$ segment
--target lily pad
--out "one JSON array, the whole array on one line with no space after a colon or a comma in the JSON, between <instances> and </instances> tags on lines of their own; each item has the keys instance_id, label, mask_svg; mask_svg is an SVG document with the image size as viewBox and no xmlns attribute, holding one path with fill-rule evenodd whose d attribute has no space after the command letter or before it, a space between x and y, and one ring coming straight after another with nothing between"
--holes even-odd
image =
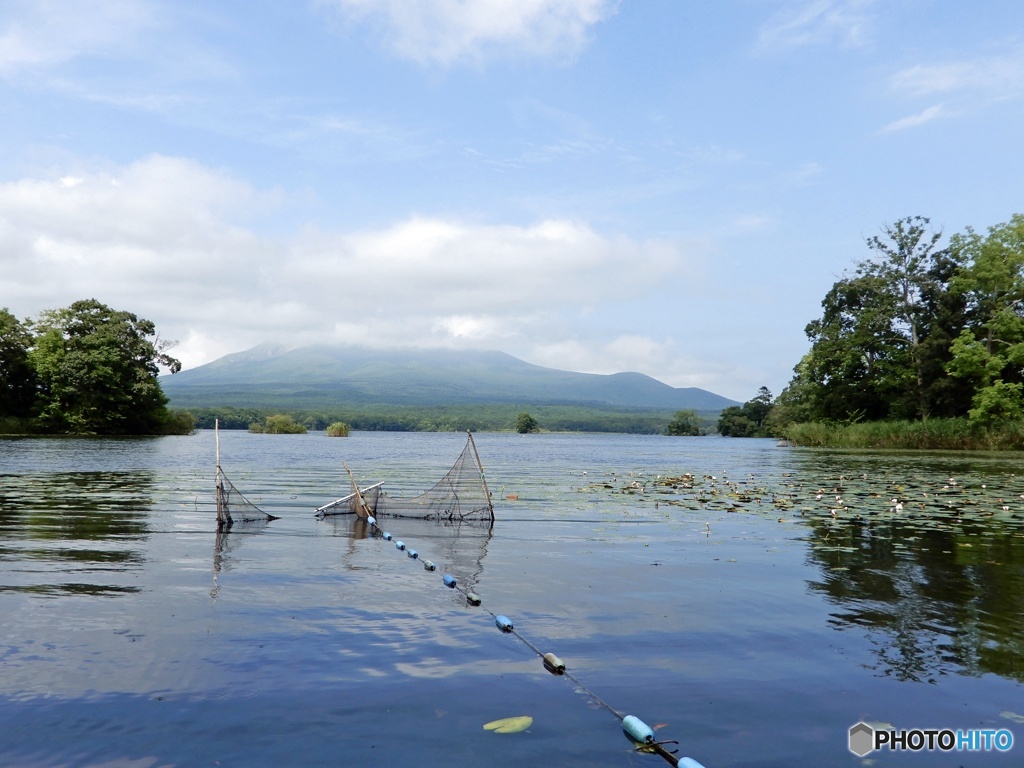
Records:
<instances>
[{"instance_id":1,"label":"lily pad","mask_svg":"<svg viewBox=\"0 0 1024 768\"><path fill-rule=\"evenodd\" d=\"M533 718L529 716L517 716L492 721L482 726L486 730L493 731L497 733L515 733L523 731L530 727L533 722Z\"/></svg>"}]
</instances>

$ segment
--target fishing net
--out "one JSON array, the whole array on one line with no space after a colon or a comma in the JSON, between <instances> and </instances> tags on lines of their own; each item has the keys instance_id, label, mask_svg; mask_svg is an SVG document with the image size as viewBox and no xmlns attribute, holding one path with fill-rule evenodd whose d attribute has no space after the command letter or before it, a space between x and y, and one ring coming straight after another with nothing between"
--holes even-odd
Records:
<instances>
[{"instance_id":1,"label":"fishing net","mask_svg":"<svg viewBox=\"0 0 1024 768\"><path fill-rule=\"evenodd\" d=\"M359 514L360 496L362 499L363 505L370 514L376 515L377 504L382 492L383 482L361 489L359 493L353 492L317 509L316 513L318 517L353 514Z\"/></svg>"},{"instance_id":2,"label":"fishing net","mask_svg":"<svg viewBox=\"0 0 1024 768\"><path fill-rule=\"evenodd\" d=\"M494 520L493 506L471 433L466 444L456 461L443 477L424 493L411 497L399 497L388 494L380 483L350 494L316 510L318 516L359 513L360 497L368 512L376 517L400 517L453 522L472 522L490 525Z\"/></svg>"},{"instance_id":3,"label":"fishing net","mask_svg":"<svg viewBox=\"0 0 1024 768\"><path fill-rule=\"evenodd\" d=\"M235 487L218 466L216 473L216 495L218 528L228 528L236 523L248 523L267 522L278 518L268 514L244 497L242 493Z\"/></svg>"}]
</instances>

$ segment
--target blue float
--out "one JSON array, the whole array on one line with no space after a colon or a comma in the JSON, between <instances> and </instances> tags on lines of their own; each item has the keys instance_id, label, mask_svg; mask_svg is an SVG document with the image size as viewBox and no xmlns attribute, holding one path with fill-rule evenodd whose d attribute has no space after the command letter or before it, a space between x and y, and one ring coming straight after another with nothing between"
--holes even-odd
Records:
<instances>
[{"instance_id":1,"label":"blue float","mask_svg":"<svg viewBox=\"0 0 1024 768\"><path fill-rule=\"evenodd\" d=\"M401 551L405 550L406 546L404 542L400 540L396 540L395 543L396 548Z\"/></svg>"},{"instance_id":2,"label":"blue float","mask_svg":"<svg viewBox=\"0 0 1024 768\"><path fill-rule=\"evenodd\" d=\"M630 738L637 742L646 744L653 743L655 739L653 729L637 717L628 714L622 721L622 726L624 730Z\"/></svg>"},{"instance_id":3,"label":"blue float","mask_svg":"<svg viewBox=\"0 0 1024 768\"><path fill-rule=\"evenodd\" d=\"M446 573L443 577L443 581L445 585L450 588L454 588L457 583L455 576Z\"/></svg>"},{"instance_id":4,"label":"blue float","mask_svg":"<svg viewBox=\"0 0 1024 768\"><path fill-rule=\"evenodd\" d=\"M511 632L513 629L513 624L505 615L496 615L495 620L496 626L503 632Z\"/></svg>"},{"instance_id":5,"label":"blue float","mask_svg":"<svg viewBox=\"0 0 1024 768\"><path fill-rule=\"evenodd\" d=\"M385 531L381 534L383 538L388 541L392 540L392 536L389 532Z\"/></svg>"},{"instance_id":6,"label":"blue float","mask_svg":"<svg viewBox=\"0 0 1024 768\"><path fill-rule=\"evenodd\" d=\"M418 553L417 551L412 549L408 549L407 554L409 558L416 559L418 558Z\"/></svg>"}]
</instances>

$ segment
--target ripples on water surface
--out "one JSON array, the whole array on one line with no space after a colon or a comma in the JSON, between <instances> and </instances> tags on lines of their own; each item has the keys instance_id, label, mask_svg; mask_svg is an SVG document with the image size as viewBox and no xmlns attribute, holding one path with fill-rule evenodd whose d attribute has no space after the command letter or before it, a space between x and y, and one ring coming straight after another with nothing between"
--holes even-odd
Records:
<instances>
[{"instance_id":1,"label":"ripples on water surface","mask_svg":"<svg viewBox=\"0 0 1024 768\"><path fill-rule=\"evenodd\" d=\"M314 519L314 508L347 492L343 461L365 482L383 480L394 495L419 493L443 474L465 444L462 434L354 433L349 439L221 433L222 466L238 489L280 520L217 535L213 499L213 433L136 440L4 439L0 448L0 765L31 767L296 766L665 765L657 756L634 754L613 716L565 679L549 675L528 645L497 630L488 611L508 615L527 641L564 659L577 679L616 711L637 715L709 768L721 766L821 766L861 763L846 748L846 730L859 720L922 728L1009 728L1018 739L1010 754L916 755L873 754L874 765L1017 765L1024 754L1024 488L1018 455L829 453L776 448L773 441L590 435L476 435L497 509L493 531L393 520L385 526L443 569L433 575L349 518ZM535 718L526 733L498 734L482 730L488 721L520 714ZM475 609L440 583L448 571L485 600Z\"/></svg>"}]
</instances>

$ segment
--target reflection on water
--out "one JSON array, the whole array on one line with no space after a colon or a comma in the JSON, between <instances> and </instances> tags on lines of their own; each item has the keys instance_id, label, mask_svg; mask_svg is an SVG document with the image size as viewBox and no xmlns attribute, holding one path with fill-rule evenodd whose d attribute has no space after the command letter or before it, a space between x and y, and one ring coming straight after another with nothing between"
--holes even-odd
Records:
<instances>
[{"instance_id":1,"label":"reflection on water","mask_svg":"<svg viewBox=\"0 0 1024 768\"><path fill-rule=\"evenodd\" d=\"M440 572L455 575L460 586L469 591L475 588L484 570L483 563L492 534L492 523L476 524L466 521L429 520L396 517L378 519L378 526L392 535L395 540L403 540L409 547L419 550L435 564ZM357 542L375 538L374 528L352 514L327 517L324 522L337 534L347 539L346 551L343 559L346 568L354 570L367 567L360 562Z\"/></svg>"},{"instance_id":2,"label":"reflection on water","mask_svg":"<svg viewBox=\"0 0 1024 768\"><path fill-rule=\"evenodd\" d=\"M807 584L834 606L830 621L835 629L866 631L875 657L868 665L877 675L910 681L930 681L951 673L977 676L987 672L1024 682L1024 477L1018 477L1012 456L978 454L875 454L860 452L795 451L790 454L793 463L770 472L712 474L696 469L662 477L640 472L589 480L587 490L706 514L716 512L751 514L808 527L808 560L820 573Z\"/></svg>"},{"instance_id":3,"label":"reflection on water","mask_svg":"<svg viewBox=\"0 0 1024 768\"><path fill-rule=\"evenodd\" d=\"M233 559L237 550L254 535L265 529L269 523L270 519L261 520L240 520L235 522L230 526L223 526L218 524L216 528L213 561L213 577L214 585L210 593L212 599L216 599L219 589L219 575L231 569Z\"/></svg>"},{"instance_id":4,"label":"reflection on water","mask_svg":"<svg viewBox=\"0 0 1024 768\"><path fill-rule=\"evenodd\" d=\"M810 585L835 604L834 623L839 628L857 627L869 630L877 649L876 672L909 680L931 680L950 671L976 675L989 672L1024 682L1024 537L997 525L983 530L923 530L920 524L862 519L841 523L816 522L812 527L810 559L821 568L821 578Z\"/></svg>"},{"instance_id":5,"label":"reflection on water","mask_svg":"<svg viewBox=\"0 0 1024 768\"><path fill-rule=\"evenodd\" d=\"M312 512L346 486L342 461L422 489L463 445L464 435L371 434L336 440L323 436L221 435L232 471L247 494L279 519L268 525L216 531L212 433L150 441L0 441L0 764L21 766L256 765L384 765L487 765L559 764L618 767L662 763L633 753L614 717L589 705L567 678L551 676L519 638L496 629L491 610L507 614L528 641L561 657L580 681L618 710L636 714L707 766L837 765L849 760L846 730L859 719L919 726L1013 727L1020 738L1024 611L1024 487L1009 456L876 455L778 449L773 441L570 435L482 435L477 438L498 506L494 530L399 518L381 520L382 527L439 565L434 574L352 518L317 520ZM535 717L522 737L495 737L482 724L515 714ZM484 598L474 607L441 582L444 571ZM917 755L921 768L950 765L943 755ZM971 766L995 764L972 754Z\"/></svg>"},{"instance_id":6,"label":"reflection on water","mask_svg":"<svg viewBox=\"0 0 1024 768\"><path fill-rule=\"evenodd\" d=\"M150 532L148 521L154 478L151 472L81 472L61 471L36 474L0 474L0 554L5 563L0 591L20 591L45 596L64 594L115 596L139 591L137 586L112 583L116 575L140 568L145 561L144 542Z\"/></svg>"},{"instance_id":7,"label":"reflection on water","mask_svg":"<svg viewBox=\"0 0 1024 768\"><path fill-rule=\"evenodd\" d=\"M828 501L828 516L817 510L810 514L809 561L819 568L821 577L809 583L836 607L831 619L836 629L865 629L875 648L874 673L914 681L931 681L950 672L976 676L989 673L1024 682L1024 503L1017 474L959 458L927 464L922 457L890 463L874 458L846 459L839 473L834 466L818 467L803 479Z\"/></svg>"}]
</instances>

